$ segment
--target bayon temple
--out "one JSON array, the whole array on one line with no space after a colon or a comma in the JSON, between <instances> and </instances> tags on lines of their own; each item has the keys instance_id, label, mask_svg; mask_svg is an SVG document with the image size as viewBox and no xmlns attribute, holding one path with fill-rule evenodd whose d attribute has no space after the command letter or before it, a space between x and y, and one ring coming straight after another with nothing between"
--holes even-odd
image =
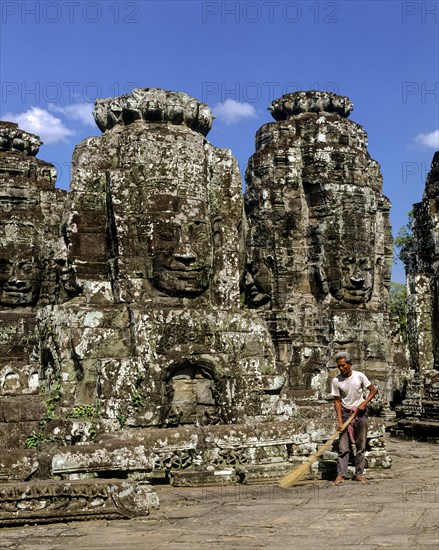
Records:
<instances>
[{"instance_id":1,"label":"bayon temple","mask_svg":"<svg viewBox=\"0 0 439 550\"><path fill-rule=\"evenodd\" d=\"M439 241L439 152L434 157L422 202L414 206L414 234L407 274L408 346L388 305L393 246L389 216L390 202L383 194L379 163L369 156L364 128L348 118L354 106L347 97L316 91L287 94L268 107L275 120L260 127L246 171L244 197L239 167L230 150L216 148L206 138L214 119L208 106L183 93L154 89L136 89L129 95L96 101L94 116L102 135L86 139L75 148L69 192L56 188L55 166L36 157L42 141L9 122L0 122L0 524L144 515L160 505L153 484L169 483L175 486L274 482L306 459L335 432L335 418L330 393L331 381L338 371L332 357L341 349L352 353L354 368L364 371L380 391L372 404L366 465L369 478L387 476L392 467L383 436L390 418L397 434L437 440L439 420L439 300L438 263ZM314 464L309 477L331 479L335 474L335 448Z\"/></svg>"}]
</instances>

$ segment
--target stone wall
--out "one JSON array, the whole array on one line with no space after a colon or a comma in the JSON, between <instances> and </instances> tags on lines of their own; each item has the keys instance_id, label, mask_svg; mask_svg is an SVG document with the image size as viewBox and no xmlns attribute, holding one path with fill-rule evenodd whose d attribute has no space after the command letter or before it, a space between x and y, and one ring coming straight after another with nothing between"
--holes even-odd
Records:
<instances>
[{"instance_id":1,"label":"stone wall","mask_svg":"<svg viewBox=\"0 0 439 550\"><path fill-rule=\"evenodd\" d=\"M35 331L38 310L50 303L59 303L74 297L76 289L72 283L72 269L69 265L60 230L66 192L55 188L56 171L53 165L36 158L41 141L36 136L20 130L15 123L0 122L0 407L0 434L26 432L26 423L38 420L41 414L40 399L38 395L40 387L40 364L39 341ZM9 422L8 428L1 422Z\"/></svg>"}]
</instances>

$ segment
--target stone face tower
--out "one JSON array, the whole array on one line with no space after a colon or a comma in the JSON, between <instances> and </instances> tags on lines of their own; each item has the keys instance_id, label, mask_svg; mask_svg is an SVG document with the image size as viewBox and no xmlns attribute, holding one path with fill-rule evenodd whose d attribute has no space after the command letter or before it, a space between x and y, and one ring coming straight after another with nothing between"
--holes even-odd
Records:
<instances>
[{"instance_id":1,"label":"stone face tower","mask_svg":"<svg viewBox=\"0 0 439 550\"><path fill-rule=\"evenodd\" d=\"M403 407L405 418L398 423L397 430L415 438L437 439L439 423L439 151L434 154L430 171L427 177L423 200L413 206L413 243L409 261L406 265L407 285L407 313L410 359L410 363L413 373L413 379L409 385Z\"/></svg>"},{"instance_id":2,"label":"stone face tower","mask_svg":"<svg viewBox=\"0 0 439 550\"><path fill-rule=\"evenodd\" d=\"M256 134L256 152L250 159L246 174L247 187L245 201L250 228L248 242L248 269L246 293L249 306L257 309L268 323L277 349L278 359L287 372L291 388L322 398L326 392L326 368L333 353L343 348L353 355L355 367L364 369L385 390L388 376L388 324L387 302L392 260L392 240L389 219L390 202L382 193L382 179L378 163L370 158L367 148L367 136L361 126L347 119L353 107L348 98L329 93L312 91L289 94L273 102L269 108L276 122L264 125Z\"/></svg>"},{"instance_id":3,"label":"stone face tower","mask_svg":"<svg viewBox=\"0 0 439 550\"><path fill-rule=\"evenodd\" d=\"M419 372L434 370L439 371L439 216L439 152L436 152L433 158L430 171L427 177L425 189L422 201L413 206L413 237L414 241L413 258L407 274L408 279L409 319L410 324L409 331L412 337L409 342L412 367Z\"/></svg>"},{"instance_id":4,"label":"stone face tower","mask_svg":"<svg viewBox=\"0 0 439 550\"><path fill-rule=\"evenodd\" d=\"M63 378L66 404L80 406L97 400L103 419L118 426L121 419L133 426L165 426L234 423L262 413L263 404L273 398L264 391L264 380L275 374L273 347L264 324L255 313L244 309L240 303L239 283L243 264L242 212L243 204L238 166L229 150L216 149L204 137L210 129L212 116L208 107L183 93L152 89L135 89L131 95L96 102L95 118L104 135L84 141L75 149L72 180L65 213L64 228L69 258L76 272L82 295L76 301L42 312L40 328L47 357L52 358L46 365L48 377Z\"/></svg>"},{"instance_id":5,"label":"stone face tower","mask_svg":"<svg viewBox=\"0 0 439 550\"><path fill-rule=\"evenodd\" d=\"M23 422L35 420L34 414L38 415L33 408L39 388L39 368L38 345L35 333L37 307L66 300L69 295L69 272L66 255L63 251L60 229L61 217L65 192L55 188L56 171L53 165L36 158L41 142L38 137L19 129L17 124L1 121L0 126L0 369L0 393L11 406L21 409L20 417ZM0 434L8 438L13 429Z\"/></svg>"}]
</instances>

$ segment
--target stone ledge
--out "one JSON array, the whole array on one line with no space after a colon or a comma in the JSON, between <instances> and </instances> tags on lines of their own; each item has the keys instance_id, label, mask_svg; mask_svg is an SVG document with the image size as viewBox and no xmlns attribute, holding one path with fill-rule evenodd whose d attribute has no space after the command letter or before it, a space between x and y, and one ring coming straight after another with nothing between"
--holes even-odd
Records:
<instances>
[{"instance_id":1,"label":"stone ledge","mask_svg":"<svg viewBox=\"0 0 439 550\"><path fill-rule=\"evenodd\" d=\"M28 523L42 523L60 521L70 521L90 519L98 519L129 518L149 515L151 509L159 508L158 497L150 485L133 481L111 479L107 480L66 481L43 481L24 483L0 484L0 525L10 525Z\"/></svg>"},{"instance_id":2,"label":"stone ledge","mask_svg":"<svg viewBox=\"0 0 439 550\"><path fill-rule=\"evenodd\" d=\"M391 434L400 437L433 443L439 443L439 422L431 420L402 419L394 426L390 430Z\"/></svg>"}]
</instances>

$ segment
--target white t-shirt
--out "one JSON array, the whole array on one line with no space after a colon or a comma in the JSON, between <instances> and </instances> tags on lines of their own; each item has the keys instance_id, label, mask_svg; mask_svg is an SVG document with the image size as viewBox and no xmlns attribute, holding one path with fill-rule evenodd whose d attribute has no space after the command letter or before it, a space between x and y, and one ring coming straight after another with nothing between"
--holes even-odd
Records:
<instances>
[{"instance_id":1,"label":"white t-shirt","mask_svg":"<svg viewBox=\"0 0 439 550\"><path fill-rule=\"evenodd\" d=\"M365 399L364 392L371 383L365 375L361 372L352 370L351 376L347 377L343 376L341 373L333 379L332 386L331 395L341 398L341 403L344 408L350 409L354 407L358 407Z\"/></svg>"}]
</instances>

